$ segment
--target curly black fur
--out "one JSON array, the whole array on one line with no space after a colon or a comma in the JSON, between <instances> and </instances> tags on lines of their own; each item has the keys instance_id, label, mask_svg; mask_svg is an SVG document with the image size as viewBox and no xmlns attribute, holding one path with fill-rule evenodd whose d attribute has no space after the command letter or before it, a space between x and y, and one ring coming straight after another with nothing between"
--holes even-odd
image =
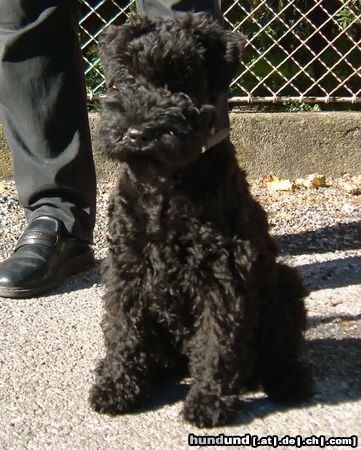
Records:
<instances>
[{"instance_id":1,"label":"curly black fur","mask_svg":"<svg viewBox=\"0 0 361 450\"><path fill-rule=\"evenodd\" d=\"M214 109L212 102L218 89L224 90L235 71L241 55L244 40L238 35L224 31L221 26L207 17L190 15L180 19L161 19L153 21L138 16L131 24L106 31L101 44L101 52L109 87L109 94L103 105L101 136L104 149L110 157L121 161L119 179L110 199L109 214L109 252L104 268L104 315L102 323L107 354L97 367L97 378L90 395L92 408L111 415L133 410L151 390L161 372L179 367L188 367L193 383L183 408L183 418L201 427L226 423L239 407L239 392L252 383L258 383L272 399L285 402L302 401L311 394L311 381L306 369L299 360L305 327L304 290L297 271L276 262L277 246L269 234L265 212L250 195L244 172L238 167L233 146L227 139L203 153L202 146L211 132Z\"/></svg>"}]
</instances>

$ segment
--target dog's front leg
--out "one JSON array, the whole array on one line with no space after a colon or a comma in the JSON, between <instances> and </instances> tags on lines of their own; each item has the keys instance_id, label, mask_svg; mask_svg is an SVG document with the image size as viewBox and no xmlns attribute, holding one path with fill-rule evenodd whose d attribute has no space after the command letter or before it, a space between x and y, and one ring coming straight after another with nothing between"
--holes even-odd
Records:
<instances>
[{"instance_id":1,"label":"dog's front leg","mask_svg":"<svg viewBox=\"0 0 361 450\"><path fill-rule=\"evenodd\" d=\"M139 399L145 396L149 387L152 367L151 361L152 345L147 333L145 311L136 297L136 289L133 293L133 298L129 295L127 299L131 309L125 308L124 292L119 290L107 295L105 305L106 311L102 322L106 351L106 356L98 365L96 369L96 381L90 392L90 401L92 408L96 411L113 415L133 410L136 406Z\"/></svg>"},{"instance_id":2,"label":"dog's front leg","mask_svg":"<svg viewBox=\"0 0 361 450\"><path fill-rule=\"evenodd\" d=\"M247 373L239 367L246 368L250 366L247 362L252 360L251 350L246 344L242 350L242 358L237 350L239 333L238 334L239 321L232 316L226 317L224 313L208 307L202 314L196 324L195 334L191 344L190 371L193 378L193 385L186 398L183 411L184 419L199 427L209 427L228 423L240 405L240 401L238 397L239 387Z\"/></svg>"}]
</instances>

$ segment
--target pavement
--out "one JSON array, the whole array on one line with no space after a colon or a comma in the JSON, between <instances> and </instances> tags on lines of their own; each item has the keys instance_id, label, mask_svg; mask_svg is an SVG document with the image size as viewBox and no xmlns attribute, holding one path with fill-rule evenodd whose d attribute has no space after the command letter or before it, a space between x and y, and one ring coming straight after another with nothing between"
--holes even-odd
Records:
<instances>
[{"instance_id":1,"label":"pavement","mask_svg":"<svg viewBox=\"0 0 361 450\"><path fill-rule=\"evenodd\" d=\"M355 278L356 267L350 269L349 264L361 257L360 252L350 251L314 258L299 255L296 259L310 280L322 274L322 265L327 263L329 272L337 264L340 285L335 287L327 282L312 292L307 301L310 325L305 357L311 362L316 380L316 396L311 402L291 409L284 408L272 403L261 393L246 395L243 409L232 425L212 430L199 430L181 421L180 412L187 385L183 384L166 386L157 392L147 410L134 414L112 418L94 413L87 404L88 391L91 385L93 365L103 352L100 328L102 290L97 270L92 271L70 280L53 294L41 299L0 300L1 353L0 378L0 449L188 449L188 435L207 436L244 436L248 434L260 437L275 436L311 436L342 437L357 436L359 447L361 435L361 336L360 311L361 293L360 274ZM340 258L344 262L340 269Z\"/></svg>"},{"instance_id":2,"label":"pavement","mask_svg":"<svg viewBox=\"0 0 361 450\"><path fill-rule=\"evenodd\" d=\"M307 448L319 448L317 443L326 448L361 448L361 221L351 222L345 237L344 229L327 228L327 246L323 245L324 236L313 232L308 235L313 237L312 246L299 245L300 234L295 233L280 238L284 256L290 264L299 267L311 292L306 301L309 319L305 357L312 366L315 382L315 397L309 402L290 409L270 402L262 392L244 394L244 406L231 426L200 430L183 422L180 413L188 387L187 382L162 385L143 409L134 413L113 418L95 413L89 407L87 399L95 364L104 352L100 327L102 287L98 268L68 280L61 288L42 298L21 300L0 299L0 449L159 449L163 450L195 448L222 448L221 445L203 445L213 436L216 444L229 443L230 437L236 445L229 448L248 448L252 447L275 448L276 439L286 438L280 443L279 448L295 448L292 437L313 438ZM350 440L327 441L331 438L345 438Z\"/></svg>"}]
</instances>

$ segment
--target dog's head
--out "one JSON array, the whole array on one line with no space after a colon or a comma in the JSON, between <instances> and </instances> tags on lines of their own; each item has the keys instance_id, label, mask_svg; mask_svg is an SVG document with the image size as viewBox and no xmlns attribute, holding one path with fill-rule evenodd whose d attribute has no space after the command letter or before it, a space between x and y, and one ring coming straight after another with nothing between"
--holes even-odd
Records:
<instances>
[{"instance_id":1,"label":"dog's head","mask_svg":"<svg viewBox=\"0 0 361 450\"><path fill-rule=\"evenodd\" d=\"M100 52L109 90L108 98L103 103L102 133L104 145L112 158L121 159L137 152L160 160L164 163L176 166L186 164L199 154L213 127L215 115L213 106L219 93L227 91L229 84L239 65L244 40L241 35L224 30L221 25L205 15L187 15L180 18L165 18L153 20L138 16L129 24L118 27L109 27L103 34L100 44Z\"/></svg>"},{"instance_id":2,"label":"dog's head","mask_svg":"<svg viewBox=\"0 0 361 450\"><path fill-rule=\"evenodd\" d=\"M110 91L107 97L103 102L100 138L104 149L110 158L121 161L127 161L131 158L147 157L160 162L170 169L183 167L193 160L199 153L202 146L214 113L214 107L206 105L198 109L186 94L179 93L171 93L167 90L160 88L152 88L136 83L123 83L115 90Z\"/></svg>"}]
</instances>

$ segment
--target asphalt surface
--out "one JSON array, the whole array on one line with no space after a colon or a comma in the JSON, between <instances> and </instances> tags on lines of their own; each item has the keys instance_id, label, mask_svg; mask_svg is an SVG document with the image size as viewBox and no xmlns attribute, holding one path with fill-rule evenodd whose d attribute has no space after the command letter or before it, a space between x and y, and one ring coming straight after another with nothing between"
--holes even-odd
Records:
<instances>
[{"instance_id":1,"label":"asphalt surface","mask_svg":"<svg viewBox=\"0 0 361 450\"><path fill-rule=\"evenodd\" d=\"M316 381L316 396L310 403L291 409L282 408L270 402L262 393L245 396L244 407L231 427L200 431L182 422L179 414L187 385L165 386L157 392L147 410L132 415L110 418L92 412L86 402L95 361L102 355L102 338L99 326L101 314L101 289L97 271L92 271L70 280L52 295L39 299L0 301L1 350L0 361L0 448L5 449L177 449L188 448L188 434L242 436L248 434L265 437L270 435L285 436L301 436L324 435L328 437L356 435L361 439L361 316L360 312L361 290L360 280L355 278L355 268L349 267L349 263L360 257L359 251L335 254L325 254L317 259L300 255L296 258L304 267L304 274L327 263L329 269L335 261L343 284L336 288L332 286L313 291L307 301L310 325L305 358L311 361Z\"/></svg>"},{"instance_id":2,"label":"asphalt surface","mask_svg":"<svg viewBox=\"0 0 361 450\"><path fill-rule=\"evenodd\" d=\"M211 446L201 447L202 441L197 441L194 436L243 437L245 444L254 436L265 439L261 448L274 448L274 442L265 440L270 436L308 437L312 436L330 438L354 436L352 444L361 447L361 224L355 215L353 221L344 228L324 228L326 235L310 232L303 235L289 234L280 238L284 256L289 263L299 267L311 292L307 300L309 324L305 357L311 364L316 384L315 397L308 403L292 408L285 408L270 402L262 393L244 394L244 405L232 425L211 430L199 430L183 422L179 414L188 388L187 382L160 386L144 409L133 414L112 418L95 413L88 407L87 398L92 381L94 364L104 354L100 324L102 311L101 302L102 290L98 268L70 279L59 289L44 298L22 300L0 299L0 449L187 449L190 433L196 448L215 448ZM325 448L350 448L345 441L339 445L328 445L321 441ZM234 448L251 448L246 445L237 445ZM278 448L291 448L295 445L282 445ZM306 448L318 448L316 444Z\"/></svg>"}]
</instances>

